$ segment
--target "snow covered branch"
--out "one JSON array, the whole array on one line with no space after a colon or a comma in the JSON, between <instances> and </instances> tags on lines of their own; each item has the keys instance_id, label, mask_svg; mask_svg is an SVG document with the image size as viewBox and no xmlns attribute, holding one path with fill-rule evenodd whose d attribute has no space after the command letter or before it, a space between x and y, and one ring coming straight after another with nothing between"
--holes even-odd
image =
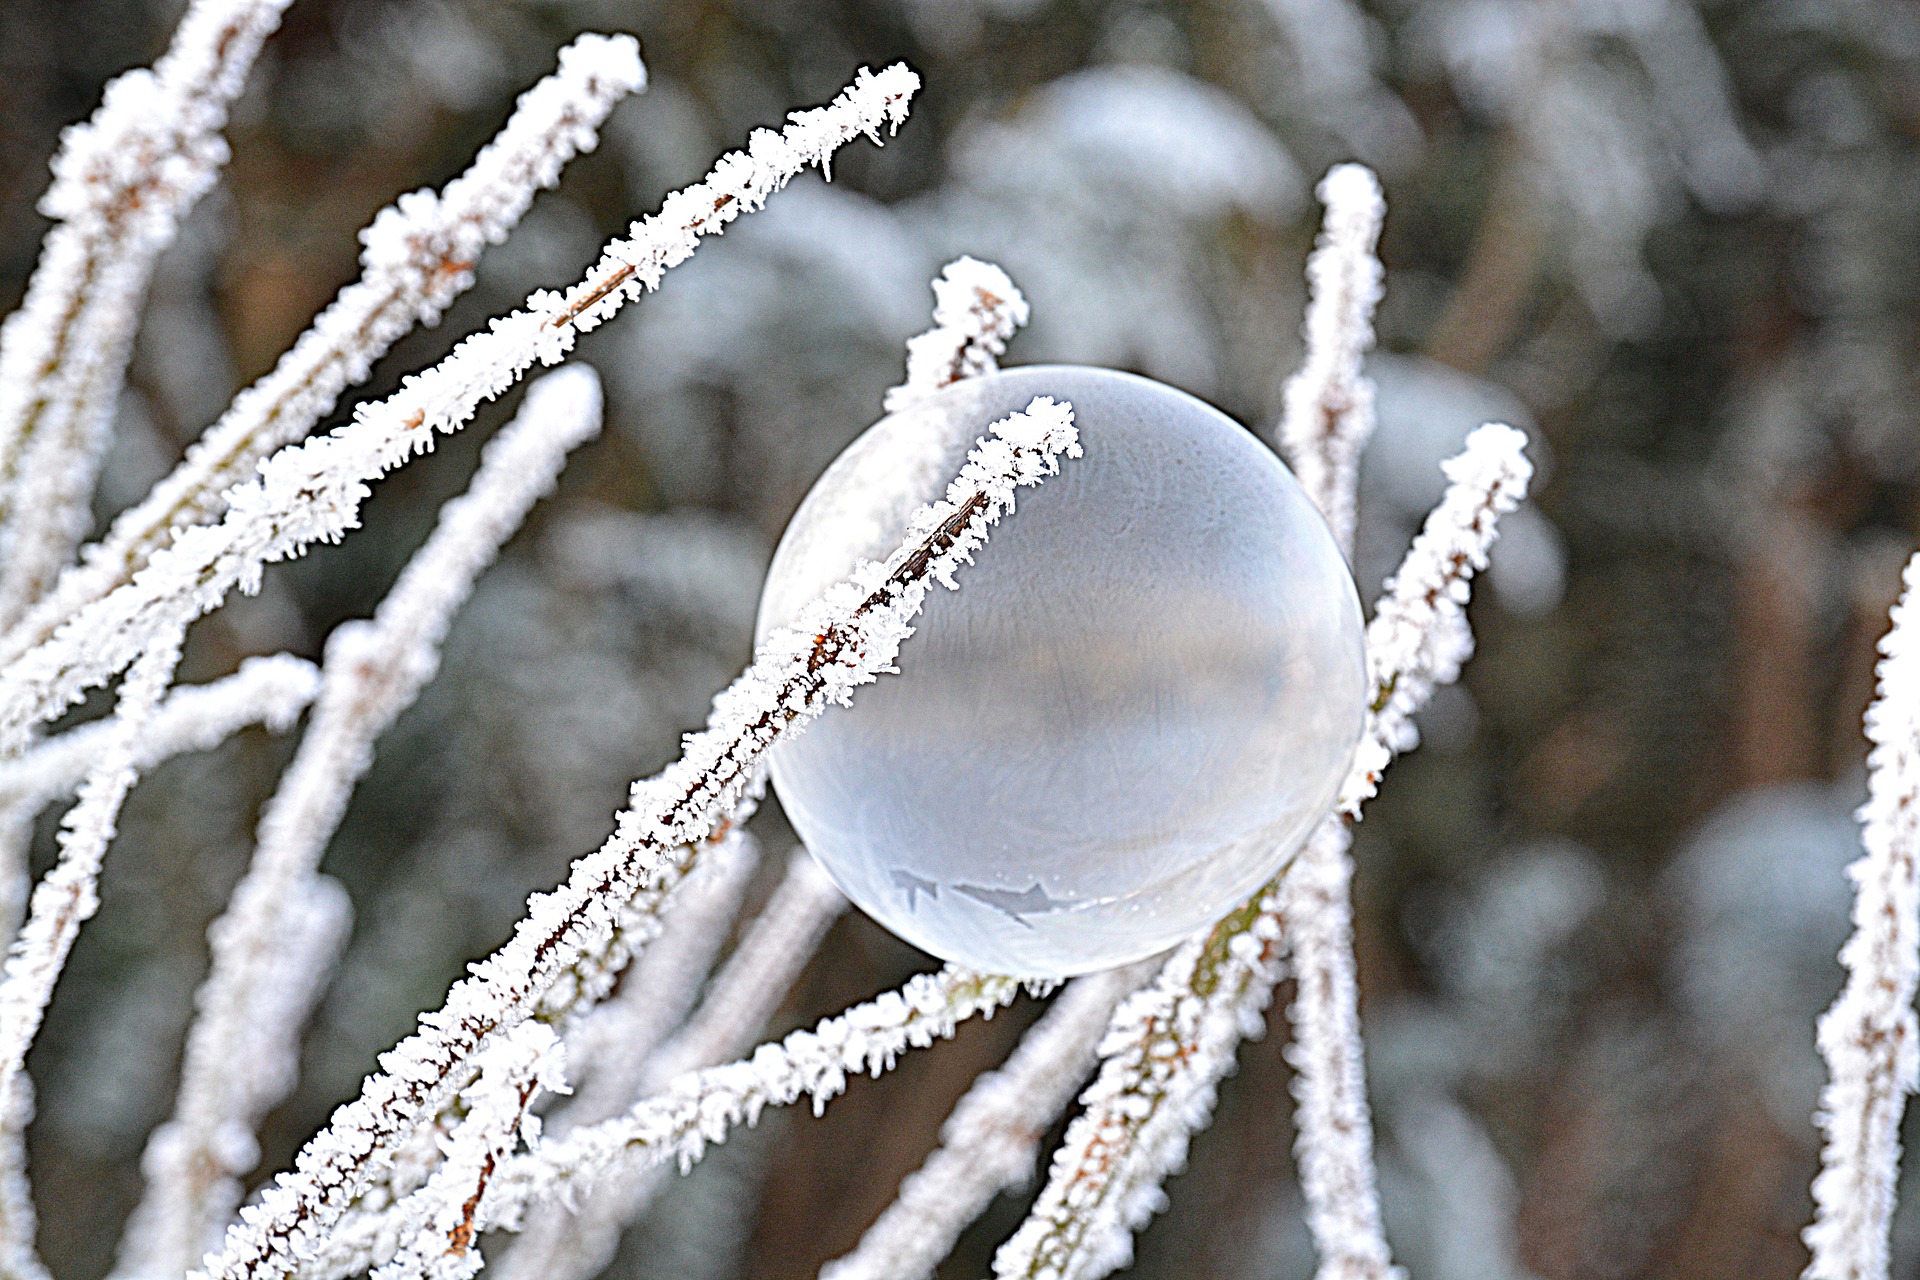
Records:
<instances>
[{"instance_id":1,"label":"snow covered branch","mask_svg":"<svg viewBox=\"0 0 1920 1280\"><path fill-rule=\"evenodd\" d=\"M143 773L175 755L210 749L242 727L259 722L276 734L287 730L319 689L319 670L306 660L285 654L245 659L236 674L203 686L176 690L159 708L134 745L134 767ZM34 819L47 804L74 790L115 731L113 720L87 724L34 746L26 755L0 763L0 939L10 939L25 901L28 875L26 861Z\"/></svg>"},{"instance_id":2,"label":"snow covered branch","mask_svg":"<svg viewBox=\"0 0 1920 1280\"><path fill-rule=\"evenodd\" d=\"M143 772L176 755L212 749L242 727L258 723L276 734L287 731L320 690L320 670L309 661L290 654L245 658L233 675L200 686L176 687L156 710L133 747L135 767ZM37 744L23 756L0 763L0 807L23 807L35 812L77 787L116 730L111 720L92 722Z\"/></svg>"},{"instance_id":3,"label":"snow covered branch","mask_svg":"<svg viewBox=\"0 0 1920 1280\"><path fill-rule=\"evenodd\" d=\"M717 975L695 1013L664 1047L647 1057L630 1079L624 1079L617 1106L598 1111L598 1103L614 1094L597 1086L595 1099L582 1095L560 1120L567 1125L604 1121L668 1087L677 1076L727 1061L748 1049L784 1000L829 927L846 907L846 900L808 853L801 849L794 854L782 882ZM520 1226L521 1235L498 1267L503 1280L591 1280L611 1262L623 1230L647 1208L661 1185L663 1169L655 1168L632 1178L611 1181L563 1204L531 1204ZM575 1115L580 1102L596 1105Z\"/></svg>"},{"instance_id":4,"label":"snow covered branch","mask_svg":"<svg viewBox=\"0 0 1920 1280\"><path fill-rule=\"evenodd\" d=\"M630 300L657 286L666 270L689 257L702 236L718 233L741 212L754 209L809 164L825 165L839 145L902 121L919 79L902 64L877 74L865 72L828 107L793 113L784 131L756 130L746 151L723 156L707 180L667 197L660 211L634 224L629 238L613 240L584 278L562 293L536 292L523 310L494 320L486 331L470 335L434 368L411 377L389 399L357 408L354 422L325 437L284 448L260 463L258 480L229 492L229 511L218 524L186 529L127 583L80 610L49 638L0 670L0 752L20 750L31 725L62 710L132 660L160 629L184 625L218 605L231 590L256 588L264 566L299 554L315 541L334 541L355 525L370 482L432 446L437 433L459 430L482 401L503 393L535 364L562 361L578 335L599 326Z\"/></svg>"},{"instance_id":5,"label":"snow covered branch","mask_svg":"<svg viewBox=\"0 0 1920 1280\"><path fill-rule=\"evenodd\" d=\"M1296 1153L1309 1230L1320 1256L1320 1280L1387 1280L1395 1274L1383 1229L1377 1187L1372 1120L1367 1095L1353 934L1351 831L1337 814L1321 823L1282 878L1277 905L1284 939L1292 954L1297 993L1287 1012L1295 1036L1286 1056L1295 1069Z\"/></svg>"},{"instance_id":6,"label":"snow covered branch","mask_svg":"<svg viewBox=\"0 0 1920 1280\"><path fill-rule=\"evenodd\" d=\"M1473 637L1466 616L1469 578L1486 567L1500 517L1519 506L1533 471L1525 455L1526 433L1502 424L1487 424L1470 433L1461 453L1441 464L1449 486L1381 596L1367 631L1367 657L1375 695L1368 727L1338 804L1350 816L1376 793L1380 774L1391 756L1418 745L1414 716L1438 686L1453 683L1472 651Z\"/></svg>"},{"instance_id":7,"label":"snow covered branch","mask_svg":"<svg viewBox=\"0 0 1920 1280\"><path fill-rule=\"evenodd\" d=\"M1215 1091L1242 1037L1258 1033L1280 971L1289 904L1302 901L1288 886L1301 861L1203 936L1176 950L1153 985L1120 1006L1102 1049L1103 1066L1054 1161L1050 1180L1024 1224L995 1257L996 1276L1091 1280L1127 1263L1132 1253L1132 1233L1165 1204L1161 1183L1183 1163L1191 1135L1210 1119ZM1471 575L1484 564L1498 515L1518 504L1530 472L1521 431L1489 425L1472 434L1463 453L1443 465L1452 484L1392 582L1367 633L1375 711L1343 790L1354 810L1370 795L1395 746L1411 745L1402 727L1438 685L1454 678L1466 653L1457 644ZM1327 1017L1311 1017L1300 1025L1339 1034L1338 1040L1302 1050L1330 1069L1327 1055L1357 1044L1357 1029L1333 1003L1347 989L1334 982L1320 1004ZM1328 1150L1363 1159L1365 1183L1316 1180L1312 1187L1371 1186L1371 1139L1368 1131ZM1300 858L1322 857L1330 843L1344 857L1342 818L1331 813ZM1302 1112L1353 1119L1345 1090ZM1323 1262L1365 1254L1351 1243L1321 1238ZM1351 967L1351 945L1330 944L1315 952ZM1365 1206L1310 1222L1365 1221ZM1321 1075L1331 1088L1352 1077L1344 1069ZM1427 633L1439 631L1450 637L1443 646Z\"/></svg>"},{"instance_id":8,"label":"snow covered branch","mask_svg":"<svg viewBox=\"0 0 1920 1280\"><path fill-rule=\"evenodd\" d=\"M35 1249L37 1222L27 1170L25 1132L33 1114L32 1081L24 1071L14 1075L10 1093L0 1096L0 1278L7 1280L52 1280Z\"/></svg>"},{"instance_id":9,"label":"snow covered branch","mask_svg":"<svg viewBox=\"0 0 1920 1280\"><path fill-rule=\"evenodd\" d=\"M530 1144L539 1138L540 1120L530 1110L542 1092L564 1091L564 1051L556 1034L544 1024L527 1022L502 1035L482 1053L476 1082L461 1092L467 1112L444 1143L444 1160L425 1185L399 1207L406 1239L394 1258L374 1271L372 1280L466 1280L480 1271L484 1261L477 1246L480 1224L490 1217L497 1173L523 1139Z\"/></svg>"},{"instance_id":10,"label":"snow covered branch","mask_svg":"<svg viewBox=\"0 0 1920 1280\"><path fill-rule=\"evenodd\" d=\"M54 181L38 207L54 222L20 308L0 329L0 625L9 624L46 588L86 531L90 498L154 263L175 237L180 221L211 185L229 153L220 131L262 43L290 0L194 0L166 53L153 68L130 71L109 84L91 121L67 128L53 165Z\"/></svg>"},{"instance_id":11,"label":"snow covered branch","mask_svg":"<svg viewBox=\"0 0 1920 1280\"><path fill-rule=\"evenodd\" d=\"M365 379L373 363L416 324L432 324L473 281L475 264L487 245L501 242L529 207L537 190L555 185L566 162L596 145L598 128L617 101L646 82L637 43L632 37L586 34L560 52L558 69L520 97L512 117L466 171L439 192L417 190L384 209L362 233L362 278L343 289L269 374L245 391L142 502L117 517L103 541L83 550L81 563L66 570L45 597L0 640L0 664L44 640L78 610L124 584L182 527L206 523L221 514L226 489L250 480L260 458L307 435L347 387Z\"/></svg>"},{"instance_id":12,"label":"snow covered branch","mask_svg":"<svg viewBox=\"0 0 1920 1280\"><path fill-rule=\"evenodd\" d=\"M934 327L908 341L906 382L887 391L883 405L888 412L896 411L933 392L968 377L993 372L1012 335L1029 318L1029 306L1019 289L1000 267L964 256L948 264L932 285L935 294Z\"/></svg>"},{"instance_id":13,"label":"snow covered branch","mask_svg":"<svg viewBox=\"0 0 1920 1280\"><path fill-rule=\"evenodd\" d=\"M575 1085L573 1097L557 1119L554 1131L611 1117L631 1105L641 1093L651 1060L688 1016L709 977L716 958L730 934L748 884L759 863L758 844L736 818L720 841L710 843L687 873L656 936L627 970L616 993L577 1022L567 1039L569 1073Z\"/></svg>"},{"instance_id":14,"label":"snow covered branch","mask_svg":"<svg viewBox=\"0 0 1920 1280\"><path fill-rule=\"evenodd\" d=\"M1296 1150L1309 1228L1319 1254L1321 1280L1385 1280L1392 1272L1377 1197L1371 1117L1367 1102L1354 951L1350 835L1337 813L1317 827L1281 880L1277 901L1285 945L1292 950L1297 979L1295 997L1288 1011L1295 1035L1288 1056L1295 1068ZM1311 296L1305 323L1306 359L1287 386L1280 438L1298 477L1325 517L1342 551L1353 554L1359 458L1375 427L1372 383L1362 374L1364 356L1373 344L1372 315L1383 290L1383 272L1375 251L1386 207L1373 174L1356 164L1330 170L1318 189L1326 208L1323 232L1306 268ZM1277 973L1249 978L1247 1017L1258 1016Z\"/></svg>"},{"instance_id":15,"label":"snow covered branch","mask_svg":"<svg viewBox=\"0 0 1920 1280\"><path fill-rule=\"evenodd\" d=\"M750 1058L684 1075L615 1120L578 1129L511 1163L499 1180L498 1220L485 1224L511 1230L527 1203L568 1199L675 1159L685 1168L739 1123L753 1124L764 1109L811 1097L817 1114L845 1088L850 1074L885 1072L906 1049L927 1047L973 1016L992 1013L1018 995L1020 981L952 968L914 978L904 987L756 1050Z\"/></svg>"},{"instance_id":16,"label":"snow covered branch","mask_svg":"<svg viewBox=\"0 0 1920 1280\"><path fill-rule=\"evenodd\" d=\"M1906 565L1903 593L1880 645L1879 688L1865 721L1869 741L1868 800L1859 812L1865 854L1848 869L1856 888L1852 935L1839 955L1848 975L1845 987L1818 1025L1818 1045L1831 1074L1815 1117L1825 1137L1820 1171L1813 1183L1816 1219L1804 1234L1813 1257L1805 1273L1809 1280L1884 1280L1889 1275L1891 1226L1901 1154L1899 1131L1907 1097L1920 1083L1920 1046L1914 1008L1916 980L1920 973L1920 660L1915 633L1916 590L1920 590L1920 555Z\"/></svg>"},{"instance_id":17,"label":"snow covered branch","mask_svg":"<svg viewBox=\"0 0 1920 1280\"><path fill-rule=\"evenodd\" d=\"M1067 988L1000 1069L980 1077L956 1106L941 1131L942 1144L901 1186L898 1197L865 1233L855 1250L822 1269L821 1280L926 1280L949 1253L961 1234L1002 1191L1018 1186L1032 1176L1040 1140L1065 1111L1096 1062L1096 1051L1116 1004L1151 973L1148 965L1135 965L1078 979Z\"/></svg>"},{"instance_id":18,"label":"snow covered branch","mask_svg":"<svg viewBox=\"0 0 1920 1280\"><path fill-rule=\"evenodd\" d=\"M1383 291L1383 271L1375 251L1386 208L1375 176L1363 166L1345 163L1329 171L1317 191L1326 208L1323 231L1306 267L1310 298L1304 326L1306 352L1303 365L1286 386L1279 440L1300 482L1327 519L1342 549L1351 555L1355 523L1355 495L1359 457L1375 427L1372 382L1362 374L1362 360L1374 341L1372 315Z\"/></svg>"},{"instance_id":19,"label":"snow covered branch","mask_svg":"<svg viewBox=\"0 0 1920 1280\"><path fill-rule=\"evenodd\" d=\"M226 912L211 928L212 970L197 997L197 1017L189 1032L175 1117L155 1131L144 1159L147 1193L128 1224L118 1275L168 1277L184 1275L215 1241L240 1199L242 1177L257 1161L253 1129L293 1084L300 1030L347 930L345 893L315 873L357 782L372 762L374 743L436 673L444 635L477 578L540 497L553 488L569 451L598 432L601 419L600 383L590 369L569 366L533 384L517 417L490 443L468 492L445 505L433 535L413 557L371 621L342 623L330 637L313 720L262 819L258 848Z\"/></svg>"},{"instance_id":20,"label":"snow covered branch","mask_svg":"<svg viewBox=\"0 0 1920 1280\"><path fill-rule=\"evenodd\" d=\"M1056 472L1059 456L1079 453L1070 407L1037 397L1024 412L1011 415L976 445L943 499L914 516L905 542L883 564L868 562L801 612L794 626L768 637L748 671L716 699L707 730L688 737L681 759L657 776L637 783L612 835L599 850L577 861L565 885L530 901L529 912L507 944L452 989L442 1010L423 1016L419 1030L381 1058L381 1068L301 1153L295 1165L246 1210L206 1272L222 1279L286 1275L392 1156L393 1143L438 1108L476 1053L497 1035L533 1015L550 986L613 933L623 906L679 849L707 838L722 823L752 781L765 751L781 737L889 669L931 582L954 585L954 574L985 541L988 528L1013 506L1016 490Z\"/></svg>"},{"instance_id":21,"label":"snow covered branch","mask_svg":"<svg viewBox=\"0 0 1920 1280\"><path fill-rule=\"evenodd\" d=\"M1190 1135L1210 1119L1215 1087L1230 1066L1240 1038L1261 1030L1260 1018L1280 970L1280 932L1271 888L1172 955L1152 985L1126 1000L1113 1015L1099 1049L1102 1070L1082 1098L1085 1107L1054 1156L1049 1181L1021 1228L1001 1247L994 1260L995 1277L1046 1277L1071 1280L1102 1276L1130 1262L1133 1232L1165 1205L1161 1182L1183 1164Z\"/></svg>"},{"instance_id":22,"label":"snow covered branch","mask_svg":"<svg viewBox=\"0 0 1920 1280\"><path fill-rule=\"evenodd\" d=\"M161 633L152 647L137 658L122 685L110 734L80 786L77 802L62 819L58 860L32 893L28 917L10 946L0 980L0 1097L9 1097L81 924L98 909L97 879L105 851L114 834L121 805L137 777L135 746L158 703L179 659L182 633L176 629Z\"/></svg>"}]
</instances>

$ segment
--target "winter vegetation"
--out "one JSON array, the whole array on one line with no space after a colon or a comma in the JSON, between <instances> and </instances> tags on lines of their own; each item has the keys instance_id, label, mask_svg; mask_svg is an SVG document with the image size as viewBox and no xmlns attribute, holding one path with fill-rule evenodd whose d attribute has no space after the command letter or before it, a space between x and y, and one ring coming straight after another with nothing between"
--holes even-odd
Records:
<instances>
[{"instance_id":1,"label":"winter vegetation","mask_svg":"<svg viewBox=\"0 0 1920 1280\"><path fill-rule=\"evenodd\" d=\"M308 1L188 0L158 61L107 82L90 119L61 133L0 353L0 1280L433 1280L816 1274L828 1280L1280 1275L1352 1280L1688 1275L1888 1280L1920 1265L1906 1099L1920 1084L1920 685L1909 358L1920 337L1887 229L1920 176L1911 141L1847 75L1920 87L1912 22L1813 6L1792 22L1685 0L1593 8L1443 1L1410 18L1342 0L1092 7L1071 71L1030 65L1048 0L900 1L871 41L828 21L772 40L805 74L757 81L726 38L734 7L699 3L659 35L570 33L620 6ZM1367 600L1367 724L1337 801L1267 885L1164 956L1058 985L937 964L861 919L783 824L766 753L894 670L921 607L1020 532L1001 518L1083 456L1073 404L1044 394L993 424L900 541L748 652L770 540L822 464L865 423L1013 360L1124 365L1221 401L1272 441L1326 519ZM1704 428L1632 416L1658 379L1640 361L1701 317L1757 249L1712 243L1706 284L1674 274L1681 229L1707 241L1758 209L1797 237L1793 323L1748 326L1708 469L1658 481ZM328 130L390 147L326 217L363 229L321 271L271 235L231 234ZM1727 713L1694 702L1708 638L1691 585L1710 554L1733 563ZM1492 135L1471 236L1456 233L1442 134L1462 114ZM1756 42L1795 50L1786 117L1751 112ZM1635 715L1693 709L1649 783L1631 771ZM910 52L821 69L809 40ZM1663 538L1661 572L1615 564L1628 537ZM207 300L221 294L282 322L226 326ZM1640 424L1597 453L1594 403ZM956 98L973 66L1020 92ZM396 198L397 171L455 175ZM1713 717L1731 722L1732 751L1700 749ZM1395 237L1447 239L1444 264Z\"/></svg>"}]
</instances>

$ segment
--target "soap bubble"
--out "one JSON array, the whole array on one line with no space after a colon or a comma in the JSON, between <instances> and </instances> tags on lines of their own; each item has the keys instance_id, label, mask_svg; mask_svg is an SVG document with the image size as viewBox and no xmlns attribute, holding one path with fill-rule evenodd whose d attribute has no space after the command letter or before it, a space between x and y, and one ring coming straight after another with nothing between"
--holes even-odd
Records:
<instances>
[{"instance_id":1,"label":"soap bubble","mask_svg":"<svg viewBox=\"0 0 1920 1280\"><path fill-rule=\"evenodd\" d=\"M987 426L1043 394L1071 402L1086 455L1019 499L953 591L932 588L897 667L771 753L773 786L793 826L834 880L865 912L923 950L972 967L1026 976L1066 976L1126 963L1171 947L1226 913L1277 871L1331 806L1363 725L1366 690L1362 619L1351 576L1320 515L1273 453L1220 411L1158 382L1094 367L1036 366L965 380L878 422L839 455L804 500L778 547L760 606L762 638L864 558L883 558L900 540L912 511L938 496Z\"/></svg>"}]
</instances>

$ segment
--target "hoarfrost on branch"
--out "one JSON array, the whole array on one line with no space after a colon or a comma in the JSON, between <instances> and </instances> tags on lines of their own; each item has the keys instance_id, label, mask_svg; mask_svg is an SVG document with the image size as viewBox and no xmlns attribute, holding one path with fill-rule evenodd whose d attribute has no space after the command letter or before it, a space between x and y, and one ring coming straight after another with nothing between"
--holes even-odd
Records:
<instances>
[{"instance_id":1,"label":"hoarfrost on branch","mask_svg":"<svg viewBox=\"0 0 1920 1280\"><path fill-rule=\"evenodd\" d=\"M933 283L936 302L933 315L934 327L908 341L906 382L886 392L884 407L891 413L960 380L995 371L1010 338L1029 319L1029 304L1008 275L999 266L964 256L946 265Z\"/></svg>"},{"instance_id":2,"label":"hoarfrost on branch","mask_svg":"<svg viewBox=\"0 0 1920 1280\"><path fill-rule=\"evenodd\" d=\"M1375 252L1386 208L1376 178L1363 166L1348 164L1331 169L1317 190L1326 207L1323 231L1306 267L1311 297L1304 325L1306 351L1303 366L1287 383L1279 440L1300 482L1326 518L1341 548L1352 555L1359 457L1374 429L1373 384L1362 372L1362 360L1374 341L1372 315L1383 291L1383 270Z\"/></svg>"},{"instance_id":3,"label":"hoarfrost on branch","mask_svg":"<svg viewBox=\"0 0 1920 1280\"><path fill-rule=\"evenodd\" d=\"M1920 1084L1920 1034L1914 1009L1916 981L1920 976L1920 644L1915 638L1916 589L1920 589L1920 555L1906 564L1902 596L1892 611L1890 628L1880 643L1879 686L1865 719L1869 742L1868 799L1859 812L1865 854L1847 871L1854 884L1853 933L1839 955L1848 977L1838 999L1818 1023L1817 1043L1830 1071L1816 1117L1824 1136L1820 1171L1812 1185L1817 1217L1804 1234L1811 1253L1806 1280L1884 1280L1890 1270L1890 1234L1901 1156L1899 1129L1907 1098Z\"/></svg>"},{"instance_id":4,"label":"hoarfrost on branch","mask_svg":"<svg viewBox=\"0 0 1920 1280\"><path fill-rule=\"evenodd\" d=\"M108 85L92 120L66 129L39 212L55 220L21 306L0 329L0 625L11 623L44 590L87 530L92 492L154 263L176 236L181 219L213 183L229 152L220 133L256 55L290 0L194 0L166 53L152 69L131 70Z\"/></svg>"},{"instance_id":5,"label":"hoarfrost on branch","mask_svg":"<svg viewBox=\"0 0 1920 1280\"><path fill-rule=\"evenodd\" d=\"M1080 452L1070 407L1042 397L997 424L970 454L943 499L914 515L905 542L883 563L868 562L801 612L793 626L768 636L750 669L716 698L707 730L688 737L681 759L658 776L637 782L613 834L599 850L579 860L562 888L536 897L510 941L452 989L442 1010L422 1016L417 1032L381 1057L381 1067L255 1204L248 1206L205 1272L218 1278L286 1275L392 1156L392 1144L447 1097L450 1082L491 1038L532 1016L547 988L614 929L621 905L682 847L702 841L728 816L754 779L759 760L778 738L889 669L931 582L956 586L955 573L985 541L988 528L1013 507L1017 488L1039 483Z\"/></svg>"},{"instance_id":6,"label":"hoarfrost on branch","mask_svg":"<svg viewBox=\"0 0 1920 1280\"><path fill-rule=\"evenodd\" d=\"M1286 872L1202 937L1178 948L1152 985L1120 1005L1101 1049L1103 1065L1053 1162L1050 1180L1023 1225L995 1256L995 1276L1087 1280L1107 1274L1132 1259L1132 1234L1166 1203L1160 1184L1183 1164L1191 1135L1210 1119L1217 1083L1229 1068L1240 1038L1258 1032L1283 960L1283 895L1291 873ZM1522 432L1492 424L1474 432L1462 453L1445 464L1451 487L1391 583L1367 635L1376 706L1386 708L1398 688L1410 691L1396 714L1411 715L1459 667L1428 666L1435 653L1458 653L1456 648L1406 643L1406 632L1462 622L1468 579L1484 562L1498 515L1519 502L1529 471ZM1343 792L1368 797L1395 744L1407 740L1377 714L1371 718Z\"/></svg>"},{"instance_id":7,"label":"hoarfrost on branch","mask_svg":"<svg viewBox=\"0 0 1920 1280\"><path fill-rule=\"evenodd\" d=\"M511 118L465 172L438 192L422 189L402 197L362 231L361 279L343 289L266 377L244 391L143 500L117 517L102 542L89 546L21 620L0 637L0 663L9 662L47 637L78 610L124 584L183 527L210 522L223 511L225 490L249 480L262 456L306 436L348 386L365 380L374 362L417 324L433 324L471 281L485 246L502 242L528 209L537 190L555 185L566 162L596 145L598 128L617 101L644 86L645 74L634 37L586 34L560 52L558 70L522 95Z\"/></svg>"},{"instance_id":8,"label":"hoarfrost on branch","mask_svg":"<svg viewBox=\"0 0 1920 1280\"><path fill-rule=\"evenodd\" d=\"M628 237L612 241L584 278L562 293L538 291L523 310L496 319L384 401L357 406L354 421L325 437L284 448L260 463L258 480L228 492L228 512L218 524L185 529L128 582L74 614L49 638L0 670L0 752L19 749L32 725L59 712L124 666L165 626L184 626L219 604L232 589L256 590L264 566L299 554L316 541L336 541L355 525L370 482L432 446L436 433L458 431L482 402L506 391L536 363L552 365L564 359L577 336L598 326L631 300L656 287L667 270L690 256L703 236L716 234L743 211L752 211L808 165L826 165L840 145L902 122L919 79L901 64L876 74L865 71L828 107L792 113L784 131L756 130L746 151L723 156L706 181L667 196L659 212L634 223Z\"/></svg>"},{"instance_id":9,"label":"hoarfrost on branch","mask_svg":"<svg viewBox=\"0 0 1920 1280\"><path fill-rule=\"evenodd\" d=\"M211 928L212 969L196 998L174 1116L154 1131L142 1164L148 1186L123 1240L118 1277L183 1275L205 1254L241 1199L241 1181L258 1159L253 1129L295 1082L300 1031L347 930L345 891L317 874L319 863L360 777L372 763L374 743L436 673L446 630L480 574L538 499L553 488L569 452L599 431L602 399L597 377L584 366L561 369L533 384L518 415L484 450L482 463L467 493L445 505L434 533L409 563L370 621L344 622L330 635L314 717L261 821L258 846L226 912Z\"/></svg>"}]
</instances>

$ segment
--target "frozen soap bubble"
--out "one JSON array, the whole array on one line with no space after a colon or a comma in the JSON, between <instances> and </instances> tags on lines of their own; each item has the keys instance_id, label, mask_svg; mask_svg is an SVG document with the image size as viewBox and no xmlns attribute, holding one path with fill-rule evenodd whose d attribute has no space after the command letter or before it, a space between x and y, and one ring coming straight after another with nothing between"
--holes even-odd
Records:
<instances>
[{"instance_id":1,"label":"frozen soap bubble","mask_svg":"<svg viewBox=\"0 0 1920 1280\"><path fill-rule=\"evenodd\" d=\"M1361 612L1351 578L1322 518L1274 454L1232 419L1184 393L1140 377L1095 368L1038 366L965 380L875 424L833 462L799 508L774 555L758 618L762 638L864 558L882 558L897 544L914 509L939 496L987 426L1042 394L1071 402L1086 453L1036 490L1025 490L952 592L933 588L897 667L771 753L775 790L796 831L849 898L881 923L928 952L979 969L1028 976L1066 976L1130 962L1174 945L1223 915L1276 872L1331 806L1363 726L1366 683Z\"/></svg>"}]
</instances>

